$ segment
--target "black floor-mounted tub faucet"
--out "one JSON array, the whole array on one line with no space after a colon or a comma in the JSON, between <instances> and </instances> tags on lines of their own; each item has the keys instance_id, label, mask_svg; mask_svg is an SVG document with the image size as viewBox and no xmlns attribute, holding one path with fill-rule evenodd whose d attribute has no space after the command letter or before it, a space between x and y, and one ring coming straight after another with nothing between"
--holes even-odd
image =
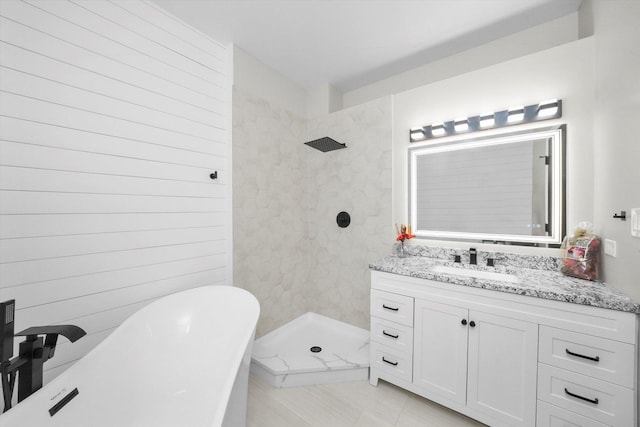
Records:
<instances>
[{"instance_id":1,"label":"black floor-mounted tub faucet","mask_svg":"<svg viewBox=\"0 0 640 427\"><path fill-rule=\"evenodd\" d=\"M18 402L22 401L42 387L43 381L43 364L54 356L57 343L58 336L63 335L71 342L75 342L87 333L76 325L57 325L30 327L14 335L15 300L9 300L0 303L0 368L4 405L4 412L10 409L17 373L18 375ZM17 357L13 358L14 336L27 337L19 346L19 353Z\"/></svg>"}]
</instances>

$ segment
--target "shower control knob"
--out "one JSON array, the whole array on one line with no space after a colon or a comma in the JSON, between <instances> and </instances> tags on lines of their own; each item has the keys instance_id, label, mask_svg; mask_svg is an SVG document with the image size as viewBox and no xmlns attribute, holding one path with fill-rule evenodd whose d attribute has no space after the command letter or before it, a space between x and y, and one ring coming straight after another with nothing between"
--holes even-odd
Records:
<instances>
[{"instance_id":1,"label":"shower control knob","mask_svg":"<svg viewBox=\"0 0 640 427\"><path fill-rule=\"evenodd\" d=\"M466 326L467 325L467 321L466 319L462 319L461 324Z\"/></svg>"},{"instance_id":2,"label":"shower control knob","mask_svg":"<svg viewBox=\"0 0 640 427\"><path fill-rule=\"evenodd\" d=\"M336 220L337 223L340 228L345 228L349 226L351 221L350 215L346 212L342 211L337 215Z\"/></svg>"}]
</instances>

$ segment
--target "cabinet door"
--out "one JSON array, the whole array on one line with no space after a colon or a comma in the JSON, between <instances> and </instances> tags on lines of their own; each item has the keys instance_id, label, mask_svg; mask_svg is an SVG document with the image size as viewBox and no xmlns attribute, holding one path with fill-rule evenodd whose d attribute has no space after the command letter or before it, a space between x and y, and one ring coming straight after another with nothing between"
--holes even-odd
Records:
<instances>
[{"instance_id":1,"label":"cabinet door","mask_svg":"<svg viewBox=\"0 0 640 427\"><path fill-rule=\"evenodd\" d=\"M415 304L414 345L414 369L413 384L424 391L426 396L432 395L441 396L464 405L466 401L468 314L468 310L464 308L416 299Z\"/></svg>"},{"instance_id":2,"label":"cabinet door","mask_svg":"<svg viewBox=\"0 0 640 427\"><path fill-rule=\"evenodd\" d=\"M538 325L531 323L475 311L469 313L469 360L468 399L467 403L469 407L490 415L510 426L534 426L536 409L537 359Z\"/></svg>"}]
</instances>

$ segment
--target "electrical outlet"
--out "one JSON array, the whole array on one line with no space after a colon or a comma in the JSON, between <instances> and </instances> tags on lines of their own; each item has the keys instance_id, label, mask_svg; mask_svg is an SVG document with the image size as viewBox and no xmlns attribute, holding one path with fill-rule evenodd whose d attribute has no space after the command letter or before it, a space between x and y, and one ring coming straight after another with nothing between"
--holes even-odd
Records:
<instances>
[{"instance_id":1,"label":"electrical outlet","mask_svg":"<svg viewBox=\"0 0 640 427\"><path fill-rule=\"evenodd\" d=\"M609 255L613 257L616 257L617 253L617 248L616 241L605 239L604 242L604 251L606 255Z\"/></svg>"}]
</instances>

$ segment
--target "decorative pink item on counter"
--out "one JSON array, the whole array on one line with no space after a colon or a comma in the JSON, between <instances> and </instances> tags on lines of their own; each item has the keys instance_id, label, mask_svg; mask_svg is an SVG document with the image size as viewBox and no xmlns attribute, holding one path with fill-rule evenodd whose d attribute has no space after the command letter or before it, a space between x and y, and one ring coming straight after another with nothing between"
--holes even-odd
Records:
<instances>
[{"instance_id":1,"label":"decorative pink item on counter","mask_svg":"<svg viewBox=\"0 0 640 427\"><path fill-rule=\"evenodd\" d=\"M589 226L579 226L572 237L567 238L563 244L566 249L566 254L561 268L561 272L566 275L588 280L594 281L599 279L601 242L599 237L589 231Z\"/></svg>"}]
</instances>

